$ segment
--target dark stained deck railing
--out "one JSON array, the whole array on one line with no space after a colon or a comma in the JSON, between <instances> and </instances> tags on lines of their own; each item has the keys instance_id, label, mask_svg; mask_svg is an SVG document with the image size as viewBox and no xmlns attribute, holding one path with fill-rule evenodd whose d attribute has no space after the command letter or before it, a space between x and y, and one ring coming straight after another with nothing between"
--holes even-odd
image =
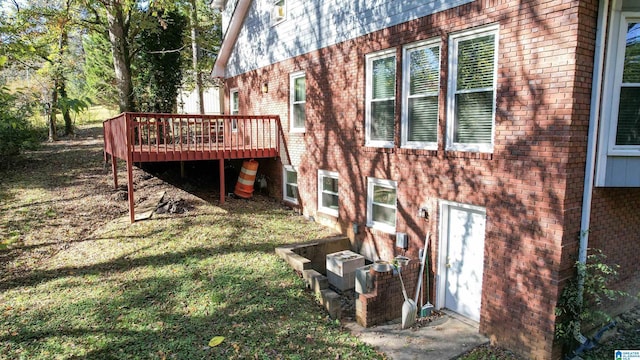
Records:
<instances>
[{"instance_id":1,"label":"dark stained deck railing","mask_svg":"<svg viewBox=\"0 0 640 360\"><path fill-rule=\"evenodd\" d=\"M103 122L105 161L112 160L115 187L117 187L117 173L116 163L117 159L125 160L127 164L128 187L131 222L135 221L133 201L132 166L134 162L154 162L208 160L220 160L221 195L221 203L224 202L224 168L223 161L227 159L260 158L274 158L279 156L281 140L287 157L289 157L279 116L275 115L206 115L184 114L132 113L124 113Z\"/></svg>"}]
</instances>

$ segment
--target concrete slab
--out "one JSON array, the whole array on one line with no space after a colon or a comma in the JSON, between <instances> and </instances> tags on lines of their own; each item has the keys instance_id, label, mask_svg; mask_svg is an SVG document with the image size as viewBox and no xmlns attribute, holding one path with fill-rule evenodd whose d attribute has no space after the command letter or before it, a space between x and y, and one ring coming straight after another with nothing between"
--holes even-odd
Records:
<instances>
[{"instance_id":1,"label":"concrete slab","mask_svg":"<svg viewBox=\"0 0 640 360\"><path fill-rule=\"evenodd\" d=\"M343 323L348 329L362 341L374 347L394 360L443 360L455 358L473 348L488 342L489 340L478 332L477 324L448 312L440 318L422 327L415 326L405 330L401 330L400 320L387 324L370 328L365 328L354 322Z\"/></svg>"}]
</instances>

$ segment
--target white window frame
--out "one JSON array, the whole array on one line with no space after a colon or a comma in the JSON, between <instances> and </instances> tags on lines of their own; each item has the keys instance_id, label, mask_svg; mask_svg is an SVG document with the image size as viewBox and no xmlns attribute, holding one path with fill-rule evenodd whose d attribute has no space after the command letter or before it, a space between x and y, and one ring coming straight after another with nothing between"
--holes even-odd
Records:
<instances>
[{"instance_id":1,"label":"white window frame","mask_svg":"<svg viewBox=\"0 0 640 360\"><path fill-rule=\"evenodd\" d=\"M239 88L235 88L230 90L230 102L229 107L230 107L229 111L230 115L239 115ZM237 122L234 118L231 123L231 130L234 131L238 131ZM234 94L237 98L237 103L234 104ZM234 107L237 106L237 108Z\"/></svg>"},{"instance_id":2,"label":"white window frame","mask_svg":"<svg viewBox=\"0 0 640 360\"><path fill-rule=\"evenodd\" d=\"M304 133L306 127L306 108L305 110L305 120L302 127L295 127L295 118L294 105L301 104L305 104L305 109L306 107L306 74L303 70L299 72L291 73L290 76L290 97L289 101L290 105L289 107L290 117L290 132L295 133ZM301 78L305 78L305 101L295 101L295 80Z\"/></svg>"},{"instance_id":3,"label":"white window frame","mask_svg":"<svg viewBox=\"0 0 640 360\"><path fill-rule=\"evenodd\" d=\"M299 194L300 196L299 189L297 181L295 184L291 183L287 183L287 172L293 172L297 174L297 172L293 166L289 165L284 165L283 168L283 200L294 204L298 204L299 203L298 198L294 198L287 196L287 185L291 185L295 186L298 190L297 192L299 197Z\"/></svg>"},{"instance_id":4,"label":"white window frame","mask_svg":"<svg viewBox=\"0 0 640 360\"><path fill-rule=\"evenodd\" d=\"M375 60L381 59L389 57L393 57L395 63L397 60L396 49L394 48L365 55L366 63L366 84L365 86L366 90L365 99L365 146L389 148L393 148L395 144L394 140L390 141L378 140L371 140L371 108L373 92L372 93L373 77L372 67L374 59ZM397 83L397 73L396 71L394 85L394 94L393 98L377 99L378 100L384 100L386 101L394 99L394 103L397 103L397 95L396 91ZM394 112L394 122L395 120L395 110Z\"/></svg>"},{"instance_id":5,"label":"white window frame","mask_svg":"<svg viewBox=\"0 0 640 360\"><path fill-rule=\"evenodd\" d=\"M338 197L338 205L339 203L339 193L330 191L324 190L323 186L324 182L324 178L330 178L339 181L339 176L337 172L328 171L324 170L318 170L318 211L338 218L339 210L334 209L327 207L325 207L322 201L324 193L334 196ZM339 182L338 185L339 188Z\"/></svg>"},{"instance_id":6,"label":"white window frame","mask_svg":"<svg viewBox=\"0 0 640 360\"><path fill-rule=\"evenodd\" d=\"M270 8L269 6L271 26L274 26L283 22L287 20L287 0L270 0ZM282 6L277 4L282 3Z\"/></svg>"},{"instance_id":7,"label":"white window frame","mask_svg":"<svg viewBox=\"0 0 640 360\"><path fill-rule=\"evenodd\" d=\"M438 72L440 75L441 53L440 38L407 45L403 46L403 53L402 57L403 61L402 98L401 123L401 147L405 148L409 148L433 150L437 150L438 142L437 136L435 142L427 142L409 141L409 99L413 98L431 96L437 96L438 105L437 122L439 125L439 117L440 113L439 109L440 77L438 74L438 89L436 94L422 94L415 96L410 96L410 52L426 48L438 47Z\"/></svg>"},{"instance_id":8,"label":"white window frame","mask_svg":"<svg viewBox=\"0 0 640 360\"><path fill-rule=\"evenodd\" d=\"M395 234L396 231L398 212L397 204L398 194L397 181L367 177L367 226L369 227L386 233ZM394 209L396 215L394 219L394 226L381 222L375 221L373 218L373 210L374 186L384 187L394 190L396 195L396 203L392 206L385 204L376 204L381 206Z\"/></svg>"},{"instance_id":9,"label":"white window frame","mask_svg":"<svg viewBox=\"0 0 640 360\"><path fill-rule=\"evenodd\" d=\"M447 105L447 126L446 150L451 151L462 151L475 152L492 153L495 139L497 82L499 51L499 24L495 24L478 28L450 35L448 45L448 82ZM454 143L454 137L457 119L455 115L456 105L455 97L457 90L458 42L481 37L493 34L494 38L494 69L492 91L493 91L491 141L490 144L478 143ZM486 88L487 92L490 89Z\"/></svg>"},{"instance_id":10,"label":"white window frame","mask_svg":"<svg viewBox=\"0 0 640 360\"><path fill-rule=\"evenodd\" d=\"M608 50L606 64L612 64L605 69L605 82L603 94L611 94L610 100L605 99L602 101L605 120L609 125L608 129L608 133L604 134L608 144L607 154L617 156L640 156L640 145L616 145L620 96L624 66L624 61L626 46L627 24L630 22L640 22L640 12L614 12L612 15L611 26L607 46Z\"/></svg>"}]
</instances>

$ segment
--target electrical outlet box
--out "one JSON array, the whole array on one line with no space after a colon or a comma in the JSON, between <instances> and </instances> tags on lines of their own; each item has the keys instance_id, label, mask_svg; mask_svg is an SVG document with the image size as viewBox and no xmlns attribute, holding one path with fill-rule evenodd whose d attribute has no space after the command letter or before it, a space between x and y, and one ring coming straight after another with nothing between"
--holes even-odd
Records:
<instances>
[{"instance_id":1,"label":"electrical outlet box","mask_svg":"<svg viewBox=\"0 0 640 360\"><path fill-rule=\"evenodd\" d=\"M408 236L406 233L402 233L398 232L400 233L396 233L396 247L398 248L407 249L408 245Z\"/></svg>"}]
</instances>

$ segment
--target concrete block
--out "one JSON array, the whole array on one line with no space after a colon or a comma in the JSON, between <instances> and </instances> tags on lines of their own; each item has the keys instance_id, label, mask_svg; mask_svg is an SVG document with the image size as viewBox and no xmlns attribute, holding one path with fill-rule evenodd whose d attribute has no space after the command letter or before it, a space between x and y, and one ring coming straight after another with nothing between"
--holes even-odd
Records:
<instances>
[{"instance_id":1,"label":"concrete block","mask_svg":"<svg viewBox=\"0 0 640 360\"><path fill-rule=\"evenodd\" d=\"M311 268L311 261L308 259L292 252L286 256L285 261L294 269L300 272Z\"/></svg>"},{"instance_id":2,"label":"concrete block","mask_svg":"<svg viewBox=\"0 0 640 360\"><path fill-rule=\"evenodd\" d=\"M351 289L355 287L355 272L357 268L364 266L365 261L363 256L354 252L349 250L346 250L326 255L326 261L327 277L330 284L341 291Z\"/></svg>"},{"instance_id":3,"label":"concrete block","mask_svg":"<svg viewBox=\"0 0 640 360\"><path fill-rule=\"evenodd\" d=\"M341 307L340 296L335 292L329 289L325 289L320 291L320 299L321 303L325 308L328 312L331 317L335 319L340 318L341 314Z\"/></svg>"},{"instance_id":4,"label":"concrete block","mask_svg":"<svg viewBox=\"0 0 640 360\"><path fill-rule=\"evenodd\" d=\"M315 293L319 293L322 290L328 288L329 284L327 277L314 270L303 270L303 277L307 284L307 288L312 289Z\"/></svg>"},{"instance_id":5,"label":"concrete block","mask_svg":"<svg viewBox=\"0 0 640 360\"><path fill-rule=\"evenodd\" d=\"M371 275L369 270L372 265L368 265L363 267L357 268L355 272L355 289L356 293L361 294L365 294L369 292L373 287L373 283Z\"/></svg>"}]
</instances>

